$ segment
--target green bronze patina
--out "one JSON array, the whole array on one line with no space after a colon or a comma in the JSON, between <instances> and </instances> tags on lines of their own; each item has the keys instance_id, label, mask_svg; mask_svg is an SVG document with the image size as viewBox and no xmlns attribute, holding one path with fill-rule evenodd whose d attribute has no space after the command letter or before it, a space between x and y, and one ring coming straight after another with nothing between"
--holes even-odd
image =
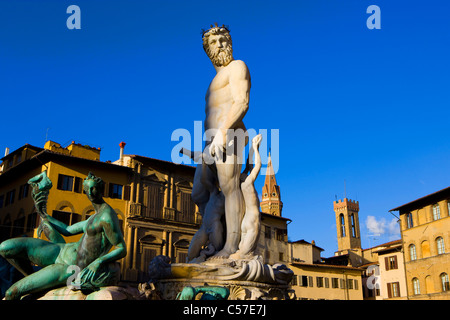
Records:
<instances>
[{"instance_id":1,"label":"green bronze patina","mask_svg":"<svg viewBox=\"0 0 450 320\"><path fill-rule=\"evenodd\" d=\"M52 184L45 171L28 181L32 188L32 194L36 209L41 218L41 223L38 229L39 235L42 231L50 241L33 238L15 238L7 240L0 244L0 254L26 276L11 286L6 293L5 299L19 299L26 294L37 292L67 284L69 277L73 275L73 270L81 270L77 277L76 288L83 290L96 290L100 287L114 284L118 281L119 271L116 261L126 256L126 246L121 232L117 215L113 209L103 200L104 184L101 178L95 177L91 172L84 181L83 187L95 210L95 214L88 219L69 226L48 215L46 211L46 202ZM63 236L73 236L71 235L83 234L78 242L65 243ZM30 262L41 267L39 271L32 273Z\"/></svg>"},{"instance_id":2,"label":"green bronze patina","mask_svg":"<svg viewBox=\"0 0 450 320\"><path fill-rule=\"evenodd\" d=\"M192 287L188 286L183 288L183 289L177 296L176 300L195 300L196 296L200 293L202 293L200 300L226 300L229 295L229 291L226 287L212 286L206 286Z\"/></svg>"}]
</instances>

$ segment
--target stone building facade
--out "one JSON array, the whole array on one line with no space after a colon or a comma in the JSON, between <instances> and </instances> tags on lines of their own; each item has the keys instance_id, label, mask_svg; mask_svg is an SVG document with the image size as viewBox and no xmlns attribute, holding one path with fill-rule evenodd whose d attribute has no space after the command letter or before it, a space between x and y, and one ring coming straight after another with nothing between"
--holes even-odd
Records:
<instances>
[{"instance_id":1,"label":"stone building facade","mask_svg":"<svg viewBox=\"0 0 450 320\"><path fill-rule=\"evenodd\" d=\"M417 299L450 300L450 292L449 278L450 270L450 218L449 214L450 204L450 187L448 187L390 210L391 211L397 211L400 215L401 232L405 263L406 280L408 295L408 299Z\"/></svg>"}]
</instances>

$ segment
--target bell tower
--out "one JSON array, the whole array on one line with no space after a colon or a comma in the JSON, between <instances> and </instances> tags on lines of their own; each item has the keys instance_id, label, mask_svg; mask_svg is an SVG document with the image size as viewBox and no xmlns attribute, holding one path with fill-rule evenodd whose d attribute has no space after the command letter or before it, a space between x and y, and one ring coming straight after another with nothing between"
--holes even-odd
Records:
<instances>
[{"instance_id":1,"label":"bell tower","mask_svg":"<svg viewBox=\"0 0 450 320\"><path fill-rule=\"evenodd\" d=\"M338 254L345 254L349 250L361 250L360 228L359 223L359 202L345 198L343 200L335 201L333 202L335 214L337 231L338 249Z\"/></svg>"},{"instance_id":2,"label":"bell tower","mask_svg":"<svg viewBox=\"0 0 450 320\"><path fill-rule=\"evenodd\" d=\"M277 184L273 167L271 157L269 152L267 170L265 178L265 183L262 189L262 199L260 204L262 212L270 214L281 217L281 215L283 204L281 200L280 192L280 188Z\"/></svg>"}]
</instances>

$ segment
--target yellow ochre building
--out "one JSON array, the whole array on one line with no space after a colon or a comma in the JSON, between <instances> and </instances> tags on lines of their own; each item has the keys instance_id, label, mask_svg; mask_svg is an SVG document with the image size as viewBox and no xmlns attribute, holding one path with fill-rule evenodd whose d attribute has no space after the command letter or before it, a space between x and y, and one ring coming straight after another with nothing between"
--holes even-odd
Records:
<instances>
[{"instance_id":1,"label":"yellow ochre building","mask_svg":"<svg viewBox=\"0 0 450 320\"><path fill-rule=\"evenodd\" d=\"M401 232L405 262L406 280L408 295L408 299L450 300L450 292L449 278L450 270L450 218L449 214L450 204L450 187L443 189L395 208L389 211L396 211L400 214Z\"/></svg>"}]
</instances>

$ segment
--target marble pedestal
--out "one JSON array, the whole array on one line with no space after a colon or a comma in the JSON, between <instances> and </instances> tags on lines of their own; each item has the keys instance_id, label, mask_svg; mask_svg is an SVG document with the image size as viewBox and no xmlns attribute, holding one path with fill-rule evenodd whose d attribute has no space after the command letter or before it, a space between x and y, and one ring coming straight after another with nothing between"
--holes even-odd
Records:
<instances>
[{"instance_id":1,"label":"marble pedestal","mask_svg":"<svg viewBox=\"0 0 450 320\"><path fill-rule=\"evenodd\" d=\"M285 300L293 298L293 292L290 288L289 283L293 276L293 272L283 264L277 264L272 266L262 263L260 259L244 260L218 259L211 259L201 263L182 263L170 264L169 258L165 256L158 256L150 263L149 270L150 280L147 286L141 284L140 289L147 287L147 295L152 295L164 300L175 300L178 294L182 291L184 287L213 286L226 287L230 293L228 300Z\"/></svg>"}]
</instances>

